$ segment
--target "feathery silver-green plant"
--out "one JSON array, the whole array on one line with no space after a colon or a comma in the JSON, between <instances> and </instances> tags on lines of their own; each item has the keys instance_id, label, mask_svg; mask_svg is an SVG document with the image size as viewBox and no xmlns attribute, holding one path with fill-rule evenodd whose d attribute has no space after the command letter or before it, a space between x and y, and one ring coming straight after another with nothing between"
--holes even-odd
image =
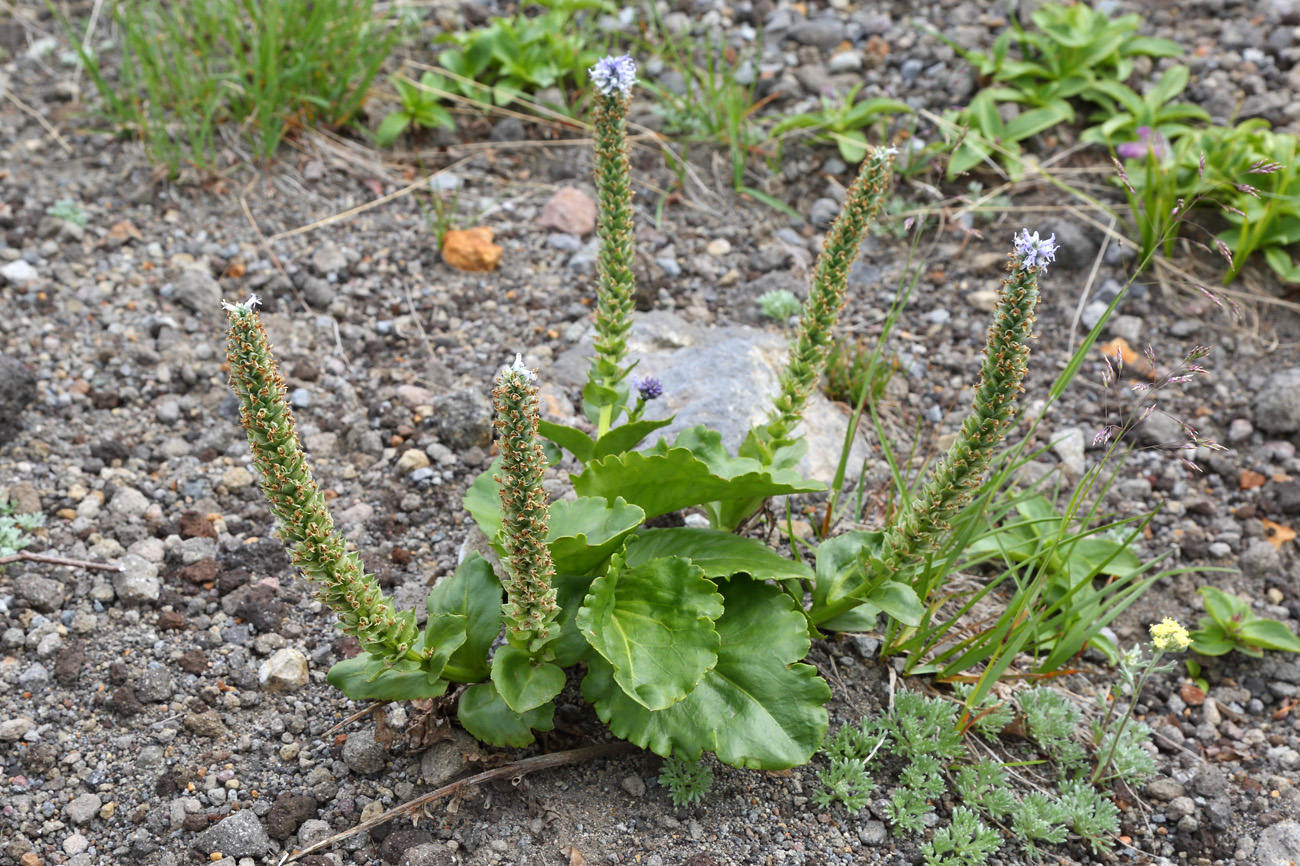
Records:
<instances>
[{"instance_id":1,"label":"feathery silver-green plant","mask_svg":"<svg viewBox=\"0 0 1300 866\"><path fill-rule=\"evenodd\" d=\"M979 384L976 390L971 411L963 423L959 435L918 495L911 499L885 531L880 557L883 570L890 573L911 565L923 551L933 546L981 482L995 450L1013 421L1017 401L1027 369L1029 346L1039 294L1039 278L1056 255L1055 235L1045 241L1025 230L1014 239L1014 251L1009 257L1008 269L988 334Z\"/></svg>"},{"instance_id":2,"label":"feathery silver-green plant","mask_svg":"<svg viewBox=\"0 0 1300 866\"><path fill-rule=\"evenodd\" d=\"M844 207L832 225L816 264L807 302L793 339L788 363L780 378L780 394L774 398L767 429L768 436L775 441L786 439L800 422L808 399L818 384L832 341L832 332L845 303L849 269L858 256L861 245L887 191L896 148L873 148L863 161L858 176L847 192Z\"/></svg>"},{"instance_id":3,"label":"feathery silver-green plant","mask_svg":"<svg viewBox=\"0 0 1300 866\"><path fill-rule=\"evenodd\" d=\"M542 482L547 462L537 435L539 415L536 387L531 384L535 376L517 355L514 364L502 370L493 393L501 458L501 472L497 477L504 520L502 536L507 553L505 587L508 599L502 608L508 639L513 646L535 653L556 636L555 621L558 611L553 583L554 567L546 542L549 514Z\"/></svg>"},{"instance_id":4,"label":"feathery silver-green plant","mask_svg":"<svg viewBox=\"0 0 1300 866\"><path fill-rule=\"evenodd\" d=\"M628 351L626 336L631 327L634 308L635 281L632 267L634 259L634 225L626 122L631 90L636 81L636 67L629 55L602 58L589 72L595 88L594 128L594 163L598 205L597 233L601 244L598 256L598 289L594 349L586 400L598 408L598 438L608 432L625 398L620 398L618 388L632 367L622 365Z\"/></svg>"},{"instance_id":5,"label":"feathery silver-green plant","mask_svg":"<svg viewBox=\"0 0 1300 866\"><path fill-rule=\"evenodd\" d=\"M271 511L279 522L279 534L291 551L293 561L305 575L320 587L321 599L336 613L343 631L355 637L368 652L395 662L403 659L425 661L417 642L418 631L413 611L397 612L372 575L366 574L358 553L347 551L347 543L336 530L323 495L314 480L295 431L284 382L277 369L265 331L254 309L259 300L255 294L241 304L222 303L228 314L227 352L232 386L239 399L241 418Z\"/></svg>"}]
</instances>

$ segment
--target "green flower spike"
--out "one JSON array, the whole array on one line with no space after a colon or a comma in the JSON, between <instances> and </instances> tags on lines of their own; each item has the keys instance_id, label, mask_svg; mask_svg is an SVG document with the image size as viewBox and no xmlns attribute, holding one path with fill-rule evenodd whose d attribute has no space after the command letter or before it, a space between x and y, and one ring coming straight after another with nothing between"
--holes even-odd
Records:
<instances>
[{"instance_id":1,"label":"green flower spike","mask_svg":"<svg viewBox=\"0 0 1300 866\"><path fill-rule=\"evenodd\" d=\"M767 431L768 437L777 441L787 439L800 422L805 406L821 375L832 340L832 332L846 300L848 270L857 257L868 230L883 201L888 185L896 148L874 148L862 163L859 175L847 192L845 204L830 230L816 265L809 297L792 344L789 361L780 378L780 394L774 400Z\"/></svg>"},{"instance_id":2,"label":"green flower spike","mask_svg":"<svg viewBox=\"0 0 1300 866\"><path fill-rule=\"evenodd\" d=\"M939 535L949 529L951 518L968 502L973 490L978 487L999 443L1011 425L1026 372L1039 289L1038 281L1056 254L1055 236L1044 240L1026 230L1014 238L1015 251L1009 256L1009 276L1005 278L988 335L979 385L974 396L972 410L966 418L955 442L931 475L921 492L911 499L885 532L880 557L887 574L912 564L921 551L933 547Z\"/></svg>"},{"instance_id":3,"label":"green flower spike","mask_svg":"<svg viewBox=\"0 0 1300 866\"><path fill-rule=\"evenodd\" d=\"M368 652L394 662L405 659L420 662L426 658L417 647L418 631L412 611L396 612L372 575L366 575L358 554L347 551L346 542L335 529L324 498L312 476L295 431L286 396L286 389L272 356L266 332L253 308L260 300L254 295L240 304L222 303L228 314L227 354L231 383L241 403L241 415L264 493L279 524L279 533L291 552L294 563L321 588L321 599L337 613L343 632L356 637Z\"/></svg>"},{"instance_id":4,"label":"green flower spike","mask_svg":"<svg viewBox=\"0 0 1300 866\"><path fill-rule=\"evenodd\" d=\"M542 482L547 462L537 436L539 414L536 388L531 384L535 376L517 355L514 364L502 370L492 395L497 413L496 425L501 453L501 473L494 478L499 483L503 518L502 536L507 555L508 578L504 581L508 601L502 607L508 638L512 646L535 654L558 633L555 625L558 609L553 581L554 567L546 542L549 514Z\"/></svg>"},{"instance_id":5,"label":"green flower spike","mask_svg":"<svg viewBox=\"0 0 1300 866\"><path fill-rule=\"evenodd\" d=\"M598 259L598 291L593 358L585 398L597 411L598 437L607 433L627 395L619 393L619 386L632 368L621 365L628 352L626 337L632 325L635 285L632 267L634 259L634 230L626 120L636 69L630 56L606 57L592 67L590 74L596 89L594 119L594 161L598 203L598 233L601 243Z\"/></svg>"}]
</instances>

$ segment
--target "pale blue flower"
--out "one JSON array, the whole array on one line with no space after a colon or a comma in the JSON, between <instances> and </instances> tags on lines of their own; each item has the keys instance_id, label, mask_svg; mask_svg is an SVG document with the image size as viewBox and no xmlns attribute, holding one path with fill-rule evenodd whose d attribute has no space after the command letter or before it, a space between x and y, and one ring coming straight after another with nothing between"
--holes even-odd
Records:
<instances>
[{"instance_id":1,"label":"pale blue flower","mask_svg":"<svg viewBox=\"0 0 1300 866\"><path fill-rule=\"evenodd\" d=\"M1040 239L1038 232L1031 233L1026 229L1022 229L1021 233L1014 237L1014 250L1020 266L1026 269L1037 268L1045 273L1048 265L1053 262L1058 249L1054 233L1049 239Z\"/></svg>"},{"instance_id":2,"label":"pale blue flower","mask_svg":"<svg viewBox=\"0 0 1300 866\"><path fill-rule=\"evenodd\" d=\"M636 66L629 54L618 57L607 56L598 61L589 71L593 83L599 92L606 96L627 96L636 82Z\"/></svg>"}]
</instances>

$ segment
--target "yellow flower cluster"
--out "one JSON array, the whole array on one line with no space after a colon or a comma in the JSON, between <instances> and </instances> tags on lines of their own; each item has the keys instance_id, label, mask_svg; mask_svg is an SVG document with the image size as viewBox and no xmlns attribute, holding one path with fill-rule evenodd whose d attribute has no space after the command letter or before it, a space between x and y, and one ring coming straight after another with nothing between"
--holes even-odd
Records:
<instances>
[{"instance_id":1,"label":"yellow flower cluster","mask_svg":"<svg viewBox=\"0 0 1300 866\"><path fill-rule=\"evenodd\" d=\"M1170 618L1165 618L1162 622L1151 626L1150 632L1153 643L1157 650L1164 652L1183 652L1191 645L1191 638L1186 628L1176 621Z\"/></svg>"}]
</instances>

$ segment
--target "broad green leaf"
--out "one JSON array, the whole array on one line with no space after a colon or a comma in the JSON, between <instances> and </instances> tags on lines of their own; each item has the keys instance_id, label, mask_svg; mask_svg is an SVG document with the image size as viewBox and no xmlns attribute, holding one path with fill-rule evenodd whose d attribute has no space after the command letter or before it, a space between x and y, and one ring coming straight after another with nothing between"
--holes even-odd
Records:
<instances>
[{"instance_id":1,"label":"broad green leaf","mask_svg":"<svg viewBox=\"0 0 1300 866\"><path fill-rule=\"evenodd\" d=\"M466 642L468 617L460 614L447 613L428 618L423 635L422 645L418 649L428 657L422 666L428 677L441 676L443 669L455 651Z\"/></svg>"},{"instance_id":2,"label":"broad green leaf","mask_svg":"<svg viewBox=\"0 0 1300 866\"><path fill-rule=\"evenodd\" d=\"M863 580L864 572L859 562L878 552L884 537L884 532L859 531L849 532L823 542L818 546L816 554L816 580L813 591L814 610L835 602L850 594Z\"/></svg>"},{"instance_id":3,"label":"broad green leaf","mask_svg":"<svg viewBox=\"0 0 1300 866\"><path fill-rule=\"evenodd\" d=\"M621 454L635 448L651 433L672 423L673 418L659 420L641 420L623 424L610 430L595 443L593 456L597 459L607 456Z\"/></svg>"},{"instance_id":4,"label":"broad green leaf","mask_svg":"<svg viewBox=\"0 0 1300 866\"><path fill-rule=\"evenodd\" d=\"M616 561L609 574L595 579L576 620L590 645L613 667L615 680L625 693L648 710L662 710L683 699L716 663L719 638L712 622L723 614L722 597L700 567L681 557L653 559L641 565L624 569Z\"/></svg>"},{"instance_id":5,"label":"broad green leaf","mask_svg":"<svg viewBox=\"0 0 1300 866\"><path fill-rule=\"evenodd\" d=\"M1073 120L1073 111L1067 103L1061 102L1046 107L1034 109L1023 113L1014 118L1005 125L1004 136L1009 141L1019 141L1049 129L1061 123Z\"/></svg>"},{"instance_id":6,"label":"broad green leaf","mask_svg":"<svg viewBox=\"0 0 1300 866\"><path fill-rule=\"evenodd\" d=\"M886 581L866 595L866 601L902 624L909 626L915 626L919 624L925 612L925 608L911 587L896 581Z\"/></svg>"},{"instance_id":7,"label":"broad green leaf","mask_svg":"<svg viewBox=\"0 0 1300 866\"><path fill-rule=\"evenodd\" d=\"M1296 282L1300 276L1300 269L1295 266L1289 254L1281 246L1264 247L1263 252L1266 262L1275 273L1285 281Z\"/></svg>"},{"instance_id":8,"label":"broad green leaf","mask_svg":"<svg viewBox=\"0 0 1300 866\"><path fill-rule=\"evenodd\" d=\"M491 681L470 686L459 698L458 719L467 732L479 740L493 746L522 748L534 742L533 730L546 732L553 729L554 703L548 703L522 714L514 712L498 694L494 685Z\"/></svg>"},{"instance_id":9,"label":"broad green leaf","mask_svg":"<svg viewBox=\"0 0 1300 866\"><path fill-rule=\"evenodd\" d=\"M580 497L574 500L560 500L550 505L550 518L547 544L550 549L556 570L563 573L584 574L599 566L621 547L624 539L645 521L645 511L618 498L608 505L604 499L595 497Z\"/></svg>"},{"instance_id":10,"label":"broad green leaf","mask_svg":"<svg viewBox=\"0 0 1300 866\"><path fill-rule=\"evenodd\" d=\"M665 757L675 754L694 761L705 750L714 751L721 762L737 767L772 770L798 766L808 762L819 747L829 722L824 706L832 692L811 666L797 663L810 648L806 621L788 596L772 585L751 581L733 581L721 587L726 611L716 625L721 641L717 664L683 700L662 711L649 711L624 693L615 680L613 668L599 655L592 655L582 691L614 734Z\"/></svg>"},{"instance_id":11,"label":"broad green leaf","mask_svg":"<svg viewBox=\"0 0 1300 866\"><path fill-rule=\"evenodd\" d=\"M1155 57L1175 57L1183 54L1183 48L1177 42L1167 39L1143 36L1132 36L1124 44L1124 52L1131 55L1140 54Z\"/></svg>"},{"instance_id":12,"label":"broad green leaf","mask_svg":"<svg viewBox=\"0 0 1300 866\"><path fill-rule=\"evenodd\" d=\"M493 477L501 471L499 458L492 462L489 468L477 476L466 492L462 500L462 505L471 515L481 530L490 541L495 540L502 527L503 519L500 503L499 486Z\"/></svg>"},{"instance_id":13,"label":"broad green leaf","mask_svg":"<svg viewBox=\"0 0 1300 866\"><path fill-rule=\"evenodd\" d=\"M460 615L466 618L464 643L455 650L448 662L452 667L467 670L474 681L487 677L489 669L486 655L501 629L501 606L503 598L503 589L491 566L475 551L469 554L452 575L442 580L429 591L426 601L430 619L450 614Z\"/></svg>"},{"instance_id":14,"label":"broad green leaf","mask_svg":"<svg viewBox=\"0 0 1300 866\"><path fill-rule=\"evenodd\" d=\"M585 464L591 460L595 452L595 441L588 435L580 430L570 426L558 424L544 420L540 420L538 426L539 434L568 451L580 462Z\"/></svg>"},{"instance_id":15,"label":"broad green leaf","mask_svg":"<svg viewBox=\"0 0 1300 866\"><path fill-rule=\"evenodd\" d=\"M719 530L689 527L642 529L629 540L624 554L627 567L635 567L658 558L672 556L683 557L702 569L707 578L728 578L735 574L746 573L758 579L812 578L813 572L808 566L785 558L759 540L739 536Z\"/></svg>"},{"instance_id":16,"label":"broad green leaf","mask_svg":"<svg viewBox=\"0 0 1300 866\"><path fill-rule=\"evenodd\" d=\"M872 632L877 628L880 609L871 604L864 602L842 614L818 625L817 628L824 632L846 632L861 633Z\"/></svg>"},{"instance_id":17,"label":"broad green leaf","mask_svg":"<svg viewBox=\"0 0 1300 866\"><path fill-rule=\"evenodd\" d=\"M828 134L836 143L842 159L849 164L859 163L866 156L868 148L867 137L859 130L849 130L844 132L832 132Z\"/></svg>"},{"instance_id":18,"label":"broad green leaf","mask_svg":"<svg viewBox=\"0 0 1300 866\"><path fill-rule=\"evenodd\" d=\"M620 496L645 510L646 519L708 502L817 491L824 487L818 482L807 481L793 470L767 470L757 461L744 458L729 458L723 463L710 464L685 447L668 447L663 439L659 445L648 451L614 455L589 463L582 474L571 477L578 496L598 496L612 502Z\"/></svg>"},{"instance_id":19,"label":"broad green leaf","mask_svg":"<svg viewBox=\"0 0 1300 866\"><path fill-rule=\"evenodd\" d=\"M1165 71L1157 82L1146 94L1148 102L1157 105L1166 103L1185 90L1189 82L1190 74L1188 66L1176 65Z\"/></svg>"},{"instance_id":20,"label":"broad green leaf","mask_svg":"<svg viewBox=\"0 0 1300 866\"><path fill-rule=\"evenodd\" d=\"M1257 647L1264 649L1292 652L1300 652L1300 639L1285 624L1276 620L1259 618L1251 620L1242 624L1239 632L1242 638Z\"/></svg>"},{"instance_id":21,"label":"broad green leaf","mask_svg":"<svg viewBox=\"0 0 1300 866\"><path fill-rule=\"evenodd\" d=\"M1065 544L1057 551L1057 556L1064 560L1066 575L1070 584L1101 574L1121 577L1136 574L1142 570L1141 560L1122 544L1099 535L1089 535Z\"/></svg>"},{"instance_id":22,"label":"broad green leaf","mask_svg":"<svg viewBox=\"0 0 1300 866\"><path fill-rule=\"evenodd\" d=\"M448 682L440 678L432 682L414 660L404 660L390 667L383 658L364 652L352 658L333 664L327 675L328 682L354 701L369 700L397 701L434 698L446 693Z\"/></svg>"},{"instance_id":23,"label":"broad green leaf","mask_svg":"<svg viewBox=\"0 0 1300 866\"><path fill-rule=\"evenodd\" d=\"M528 651L509 645L498 647L494 655L491 668L491 680L495 685L498 693L512 711L523 714L549 702L564 688L565 674L561 668L548 662L535 663Z\"/></svg>"},{"instance_id":24,"label":"broad green leaf","mask_svg":"<svg viewBox=\"0 0 1300 866\"><path fill-rule=\"evenodd\" d=\"M1216 623L1225 626L1236 617L1250 613L1241 600L1222 591L1215 587L1203 586L1197 592L1202 595L1207 611Z\"/></svg>"},{"instance_id":25,"label":"broad green leaf","mask_svg":"<svg viewBox=\"0 0 1300 866\"><path fill-rule=\"evenodd\" d=\"M383 147L393 144L397 139L408 127L412 119L411 115L403 111L389 113L384 117L375 133L376 143Z\"/></svg>"},{"instance_id":26,"label":"broad green leaf","mask_svg":"<svg viewBox=\"0 0 1300 866\"><path fill-rule=\"evenodd\" d=\"M578 612L594 578L590 575L557 574L553 580L560 614L555 623L560 627L559 635L545 646L554 653L553 662L561 668L569 667L586 657L591 648L576 622Z\"/></svg>"}]
</instances>

